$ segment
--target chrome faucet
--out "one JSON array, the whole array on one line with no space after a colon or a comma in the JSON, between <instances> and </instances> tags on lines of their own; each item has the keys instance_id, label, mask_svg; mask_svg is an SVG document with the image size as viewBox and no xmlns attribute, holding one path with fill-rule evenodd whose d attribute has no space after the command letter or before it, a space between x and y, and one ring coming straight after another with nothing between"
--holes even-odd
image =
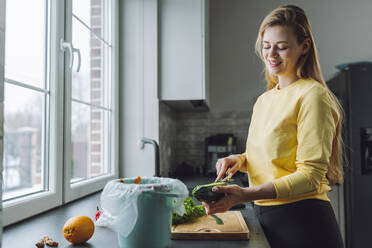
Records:
<instances>
[{"instance_id":1,"label":"chrome faucet","mask_svg":"<svg viewBox=\"0 0 372 248\"><path fill-rule=\"evenodd\" d=\"M151 139L143 137L141 138L142 148L144 144L152 144L154 149L155 157L155 175L156 177L160 177L159 157L159 147L157 143L154 139Z\"/></svg>"}]
</instances>

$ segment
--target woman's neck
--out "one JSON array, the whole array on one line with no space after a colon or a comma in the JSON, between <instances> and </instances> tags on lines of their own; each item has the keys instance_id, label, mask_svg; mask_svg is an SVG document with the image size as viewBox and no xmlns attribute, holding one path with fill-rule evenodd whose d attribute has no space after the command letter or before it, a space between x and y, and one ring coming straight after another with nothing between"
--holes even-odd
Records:
<instances>
[{"instance_id":1,"label":"woman's neck","mask_svg":"<svg viewBox=\"0 0 372 248\"><path fill-rule=\"evenodd\" d=\"M294 82L295 82L299 79L296 74L292 74L290 75L282 76L278 76L278 79L279 89L282 89L288 86Z\"/></svg>"}]
</instances>

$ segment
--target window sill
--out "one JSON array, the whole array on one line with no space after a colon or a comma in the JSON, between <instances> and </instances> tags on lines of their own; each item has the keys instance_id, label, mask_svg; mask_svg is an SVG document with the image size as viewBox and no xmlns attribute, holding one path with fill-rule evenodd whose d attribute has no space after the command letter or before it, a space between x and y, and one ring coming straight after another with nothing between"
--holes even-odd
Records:
<instances>
[{"instance_id":1,"label":"window sill","mask_svg":"<svg viewBox=\"0 0 372 248\"><path fill-rule=\"evenodd\" d=\"M59 247L80 247L99 248L106 247L109 243L111 248L118 247L117 237L116 233L106 228L96 227L95 233L89 241L88 240L89 245L79 246L72 246L63 236L62 229L65 222L72 216L85 215L89 217L93 220L96 212L96 208L99 204L100 198L100 192L98 192L65 205L46 212L23 221L4 228L3 236L2 247L10 247L14 248L23 247L35 247L36 242L43 238L44 236L48 236L59 243Z\"/></svg>"}]
</instances>

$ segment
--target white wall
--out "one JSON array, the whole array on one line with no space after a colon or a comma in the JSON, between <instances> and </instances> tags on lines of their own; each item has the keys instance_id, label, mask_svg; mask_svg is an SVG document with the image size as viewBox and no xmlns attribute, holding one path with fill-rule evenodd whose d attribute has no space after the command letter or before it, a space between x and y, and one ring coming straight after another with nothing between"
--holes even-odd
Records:
<instances>
[{"instance_id":1,"label":"white wall","mask_svg":"<svg viewBox=\"0 0 372 248\"><path fill-rule=\"evenodd\" d=\"M124 0L120 2L120 72L119 80L120 84L120 122L119 126L120 132L120 145L119 172L121 177L153 176L155 172L154 152L152 146L147 145L144 149L140 149L137 143L142 136L159 141L159 106L157 98L157 7L156 0Z\"/></svg>"},{"instance_id":2,"label":"white wall","mask_svg":"<svg viewBox=\"0 0 372 248\"><path fill-rule=\"evenodd\" d=\"M349 62L372 60L372 34L371 30L372 22L372 0L366 0L295 0L291 1L277 0L248 1L243 0L212 0L210 4L210 80L211 86L210 99L212 111L230 111L251 109L255 99L265 88L263 69L261 62L254 52L254 46L259 26L263 18L273 9L284 4L292 4L297 5L304 9L310 20L319 52L320 62L326 80L337 72L336 65Z\"/></svg>"}]
</instances>

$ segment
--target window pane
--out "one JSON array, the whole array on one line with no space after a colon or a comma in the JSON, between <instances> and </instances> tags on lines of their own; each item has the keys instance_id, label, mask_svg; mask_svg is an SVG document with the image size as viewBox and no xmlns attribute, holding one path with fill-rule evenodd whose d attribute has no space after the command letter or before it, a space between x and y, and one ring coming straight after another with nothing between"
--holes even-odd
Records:
<instances>
[{"instance_id":1,"label":"window pane","mask_svg":"<svg viewBox=\"0 0 372 248\"><path fill-rule=\"evenodd\" d=\"M100 5L101 0L73 0L72 13L78 17L80 19L87 25L91 28L91 15L92 15L100 13L100 9L101 3Z\"/></svg>"},{"instance_id":2,"label":"window pane","mask_svg":"<svg viewBox=\"0 0 372 248\"><path fill-rule=\"evenodd\" d=\"M71 182L76 182L81 180L98 176L104 174L109 173L110 169L110 163L108 154L110 141L109 139L110 135L109 123L110 113L109 111L96 108L73 101L71 111L72 111L71 122L71 136L72 142L71 147L72 151L71 172Z\"/></svg>"},{"instance_id":3,"label":"window pane","mask_svg":"<svg viewBox=\"0 0 372 248\"><path fill-rule=\"evenodd\" d=\"M111 44L110 33L110 22L108 18L112 16L109 12L110 8L110 1L94 0L73 0L72 13L78 18L86 25L96 34L102 39L106 41L109 44Z\"/></svg>"},{"instance_id":4,"label":"window pane","mask_svg":"<svg viewBox=\"0 0 372 248\"><path fill-rule=\"evenodd\" d=\"M46 28L45 7L45 0L8 0L6 3L6 25L5 54L5 77L14 80L39 87L43 87L44 80L43 80L45 61L45 32Z\"/></svg>"},{"instance_id":5,"label":"window pane","mask_svg":"<svg viewBox=\"0 0 372 248\"><path fill-rule=\"evenodd\" d=\"M43 133L45 133L44 116L45 107L44 98L44 93L5 83L4 120L4 155L3 159L4 169L4 190L3 201L17 196L42 190L44 189L44 165Z\"/></svg>"},{"instance_id":6,"label":"window pane","mask_svg":"<svg viewBox=\"0 0 372 248\"><path fill-rule=\"evenodd\" d=\"M76 62L72 71L71 90L71 149L72 153L71 164L71 183L105 174L110 173L110 162L108 152L110 150L111 138L110 126L111 118L111 75L112 71L111 64L111 46L105 36L109 36L103 30L111 30L111 22L110 15L104 14L108 7L106 4L111 1L92 0L88 1L73 0L72 35L72 43L75 48L80 50L81 60L80 72L77 72Z\"/></svg>"},{"instance_id":7,"label":"window pane","mask_svg":"<svg viewBox=\"0 0 372 248\"><path fill-rule=\"evenodd\" d=\"M81 58L81 64L79 73L76 71L76 67L77 61L74 63L74 67L72 71L72 97L89 103L91 92L90 90L91 86L91 74L90 43L90 32L86 28L73 18L73 46L80 50Z\"/></svg>"},{"instance_id":8,"label":"window pane","mask_svg":"<svg viewBox=\"0 0 372 248\"><path fill-rule=\"evenodd\" d=\"M106 72L110 66L111 57L110 54L111 48L91 33L92 32L73 17L73 46L80 50L81 58L81 67L78 73L75 66L72 73L72 97L79 100L108 108L110 108L110 103L111 81L108 77L109 73Z\"/></svg>"}]
</instances>

